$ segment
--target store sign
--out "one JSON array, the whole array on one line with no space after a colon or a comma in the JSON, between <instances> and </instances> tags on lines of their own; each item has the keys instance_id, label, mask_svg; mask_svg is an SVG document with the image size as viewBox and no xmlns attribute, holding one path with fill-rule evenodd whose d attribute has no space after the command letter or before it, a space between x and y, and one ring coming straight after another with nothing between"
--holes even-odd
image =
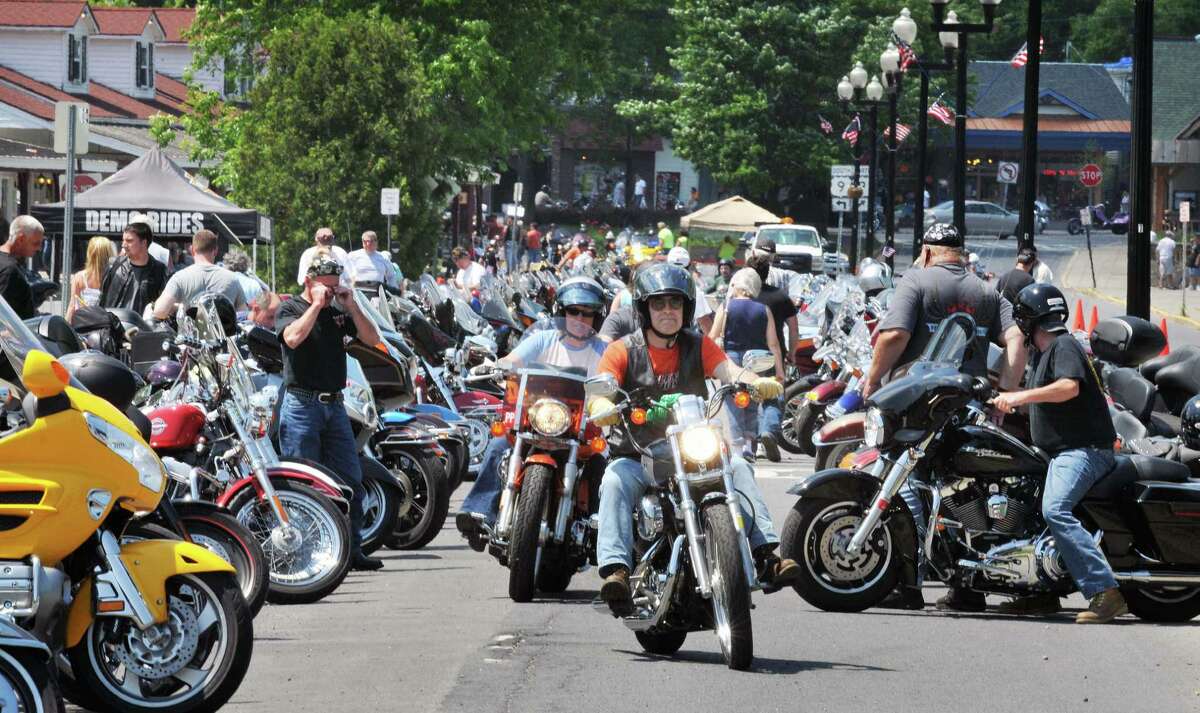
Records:
<instances>
[{"instance_id":1,"label":"store sign","mask_svg":"<svg viewBox=\"0 0 1200 713\"><path fill-rule=\"evenodd\" d=\"M144 211L153 220L152 229L156 235L181 235L190 236L204 227L204 214L200 212L154 211ZM122 232L127 224L129 216L143 211L115 210L85 210L85 228L87 232L116 233Z\"/></svg>"}]
</instances>

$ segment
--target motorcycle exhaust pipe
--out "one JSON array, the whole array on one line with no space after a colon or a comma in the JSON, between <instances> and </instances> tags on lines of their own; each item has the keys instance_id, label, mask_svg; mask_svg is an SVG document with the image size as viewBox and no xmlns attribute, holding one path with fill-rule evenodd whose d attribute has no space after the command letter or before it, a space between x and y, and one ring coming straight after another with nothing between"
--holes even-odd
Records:
<instances>
[{"instance_id":1,"label":"motorcycle exhaust pipe","mask_svg":"<svg viewBox=\"0 0 1200 713\"><path fill-rule=\"evenodd\" d=\"M1200 574L1196 574L1180 572L1151 572L1143 570L1136 571L1114 571L1115 578L1121 582L1130 582L1161 585L1173 585L1200 586Z\"/></svg>"}]
</instances>

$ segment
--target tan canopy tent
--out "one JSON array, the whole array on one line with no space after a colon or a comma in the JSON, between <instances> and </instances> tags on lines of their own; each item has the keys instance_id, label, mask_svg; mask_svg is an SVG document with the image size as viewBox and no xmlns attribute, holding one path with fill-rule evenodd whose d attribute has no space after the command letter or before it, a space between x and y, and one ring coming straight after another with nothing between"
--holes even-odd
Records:
<instances>
[{"instance_id":1,"label":"tan canopy tent","mask_svg":"<svg viewBox=\"0 0 1200 713\"><path fill-rule=\"evenodd\" d=\"M741 232L753 230L757 224L779 222L779 217L765 209L740 196L734 196L709 205L681 218L680 227L686 230L709 230L717 232Z\"/></svg>"}]
</instances>

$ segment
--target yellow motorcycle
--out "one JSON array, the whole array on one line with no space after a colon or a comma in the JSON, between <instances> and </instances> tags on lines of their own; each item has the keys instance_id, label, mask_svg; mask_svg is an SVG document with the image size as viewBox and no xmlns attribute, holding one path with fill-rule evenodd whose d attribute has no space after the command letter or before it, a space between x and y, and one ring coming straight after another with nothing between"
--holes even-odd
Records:
<instances>
[{"instance_id":1,"label":"yellow motorcycle","mask_svg":"<svg viewBox=\"0 0 1200 713\"><path fill-rule=\"evenodd\" d=\"M122 544L122 532L138 515L155 509L163 495L166 472L135 426L109 403L79 388L64 367L46 352L5 301L0 299L0 506L0 618L11 620L70 661L71 684L67 697L96 710L179 713L216 710L230 698L244 677L253 651L252 618L230 564L199 545L177 540L144 540Z\"/></svg>"}]
</instances>

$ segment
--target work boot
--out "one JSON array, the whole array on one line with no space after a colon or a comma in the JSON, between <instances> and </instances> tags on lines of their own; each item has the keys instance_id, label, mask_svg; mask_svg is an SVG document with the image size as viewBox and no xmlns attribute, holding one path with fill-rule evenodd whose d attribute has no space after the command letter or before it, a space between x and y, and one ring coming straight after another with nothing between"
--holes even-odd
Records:
<instances>
[{"instance_id":1,"label":"work boot","mask_svg":"<svg viewBox=\"0 0 1200 713\"><path fill-rule=\"evenodd\" d=\"M486 519L482 514L465 511L460 511L456 516L456 527L468 542L471 549L477 552L483 552L485 548L487 539L485 534L486 530L484 526Z\"/></svg>"},{"instance_id":2,"label":"work boot","mask_svg":"<svg viewBox=\"0 0 1200 713\"><path fill-rule=\"evenodd\" d=\"M381 559L368 556L360 551L352 557L351 564L351 569L355 571L374 571L384 568L384 563Z\"/></svg>"},{"instance_id":3,"label":"work boot","mask_svg":"<svg viewBox=\"0 0 1200 713\"><path fill-rule=\"evenodd\" d=\"M766 458L773 463L781 462L781 455L779 446L775 436L771 432L760 436L760 444L764 450Z\"/></svg>"},{"instance_id":4,"label":"work boot","mask_svg":"<svg viewBox=\"0 0 1200 713\"><path fill-rule=\"evenodd\" d=\"M777 543L770 543L758 547L753 554L759 581L763 588L764 595L778 591L784 587L793 585L799 578L801 571L799 566L793 559L782 559L774 553Z\"/></svg>"},{"instance_id":5,"label":"work boot","mask_svg":"<svg viewBox=\"0 0 1200 713\"><path fill-rule=\"evenodd\" d=\"M633 613L633 606L629 581L629 570L622 566L617 566L605 577L600 592L600 598L608 604L614 616L619 617L628 616Z\"/></svg>"},{"instance_id":6,"label":"work boot","mask_svg":"<svg viewBox=\"0 0 1200 713\"><path fill-rule=\"evenodd\" d=\"M938 599L935 606L938 610L974 613L986 611L986 600L984 594L970 589L951 587L949 593Z\"/></svg>"},{"instance_id":7,"label":"work boot","mask_svg":"<svg viewBox=\"0 0 1200 713\"><path fill-rule=\"evenodd\" d=\"M998 613L1023 616L1045 616L1061 612L1060 596L1053 594L1045 593L1022 597L1001 603L997 608Z\"/></svg>"},{"instance_id":8,"label":"work boot","mask_svg":"<svg viewBox=\"0 0 1200 713\"><path fill-rule=\"evenodd\" d=\"M1128 606L1120 590L1114 587L1092 597L1087 611L1080 612L1076 617L1076 624L1102 624L1109 623L1118 616L1128 613Z\"/></svg>"},{"instance_id":9,"label":"work boot","mask_svg":"<svg viewBox=\"0 0 1200 713\"><path fill-rule=\"evenodd\" d=\"M921 589L917 586L900 585L882 601L876 606L880 608L889 609L910 610L914 611L924 609L925 603Z\"/></svg>"}]
</instances>

